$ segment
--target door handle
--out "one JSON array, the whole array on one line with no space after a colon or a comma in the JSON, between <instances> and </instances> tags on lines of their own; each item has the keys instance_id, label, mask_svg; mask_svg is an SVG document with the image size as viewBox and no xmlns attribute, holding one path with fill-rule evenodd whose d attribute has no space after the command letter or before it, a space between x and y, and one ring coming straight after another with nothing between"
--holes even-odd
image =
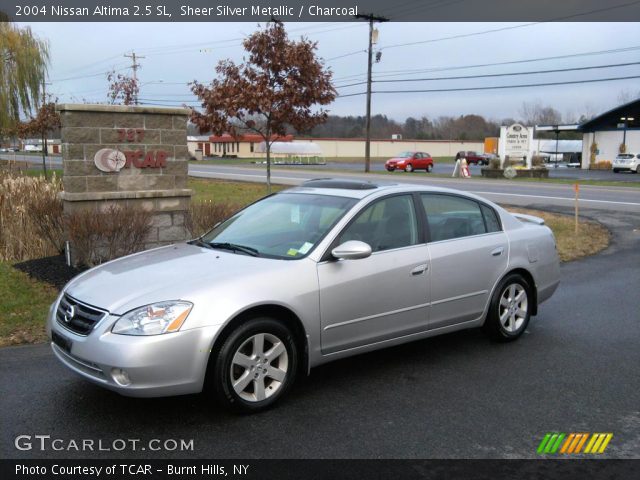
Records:
<instances>
[{"instance_id":1,"label":"door handle","mask_svg":"<svg viewBox=\"0 0 640 480\"><path fill-rule=\"evenodd\" d=\"M503 253L504 249L504 247L497 247L499 248L495 248L491 253L492 256L499 256Z\"/></svg>"},{"instance_id":2,"label":"door handle","mask_svg":"<svg viewBox=\"0 0 640 480\"><path fill-rule=\"evenodd\" d=\"M423 274L428 268L429 267L425 264L423 264L416 267L411 271L411 275L415 276Z\"/></svg>"}]
</instances>

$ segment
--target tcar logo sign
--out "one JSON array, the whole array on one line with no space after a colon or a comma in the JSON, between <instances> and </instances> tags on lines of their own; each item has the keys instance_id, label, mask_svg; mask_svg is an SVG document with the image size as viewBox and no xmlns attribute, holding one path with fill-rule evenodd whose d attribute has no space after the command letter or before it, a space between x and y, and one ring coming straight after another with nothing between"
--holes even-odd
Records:
<instances>
[{"instance_id":1,"label":"tcar logo sign","mask_svg":"<svg viewBox=\"0 0 640 480\"><path fill-rule=\"evenodd\" d=\"M167 161L168 153L164 151L150 151L146 153L140 150L134 151L121 151L108 148L97 151L94 157L94 164L101 172L118 172L123 168L132 166L136 168L157 168L166 167Z\"/></svg>"},{"instance_id":2,"label":"tcar logo sign","mask_svg":"<svg viewBox=\"0 0 640 480\"><path fill-rule=\"evenodd\" d=\"M97 151L94 157L94 164L100 171L107 172L118 172L126 165L126 158L123 152L112 149L107 148Z\"/></svg>"},{"instance_id":3,"label":"tcar logo sign","mask_svg":"<svg viewBox=\"0 0 640 480\"><path fill-rule=\"evenodd\" d=\"M100 171L109 173L118 172L123 168L129 167L142 168L161 168L166 166L168 155L167 151L151 151L145 152L141 150L123 151L116 149L108 148L104 148L95 153L94 160L94 164ZM143 142L145 134L144 129L118 129L118 143Z\"/></svg>"}]
</instances>

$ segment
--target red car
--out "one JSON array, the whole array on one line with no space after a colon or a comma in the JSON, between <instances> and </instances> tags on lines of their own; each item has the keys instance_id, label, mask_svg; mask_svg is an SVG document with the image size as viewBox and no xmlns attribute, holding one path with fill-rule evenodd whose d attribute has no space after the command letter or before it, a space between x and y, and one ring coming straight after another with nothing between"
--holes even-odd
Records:
<instances>
[{"instance_id":1,"label":"red car","mask_svg":"<svg viewBox=\"0 0 640 480\"><path fill-rule=\"evenodd\" d=\"M434 164L432 157L428 153L422 152L413 152L403 152L396 157L390 159L385 162L385 167L388 171L392 172L398 169L407 172L412 172L417 169L422 169L427 171L425 172L431 172Z\"/></svg>"}]
</instances>

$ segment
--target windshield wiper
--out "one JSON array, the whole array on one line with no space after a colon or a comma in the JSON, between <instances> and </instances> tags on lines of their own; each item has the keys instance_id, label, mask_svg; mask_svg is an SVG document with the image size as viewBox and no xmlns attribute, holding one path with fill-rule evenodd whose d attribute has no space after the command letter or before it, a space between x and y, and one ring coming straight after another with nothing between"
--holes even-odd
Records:
<instances>
[{"instance_id":1,"label":"windshield wiper","mask_svg":"<svg viewBox=\"0 0 640 480\"><path fill-rule=\"evenodd\" d=\"M211 249L213 248L210 243L205 242L199 238L197 239L195 239L187 243L194 245Z\"/></svg>"},{"instance_id":2,"label":"windshield wiper","mask_svg":"<svg viewBox=\"0 0 640 480\"><path fill-rule=\"evenodd\" d=\"M213 242L207 245L211 246L209 247L227 250L240 252L256 257L260 255L259 251L257 249L250 247L231 243L225 242Z\"/></svg>"}]
</instances>

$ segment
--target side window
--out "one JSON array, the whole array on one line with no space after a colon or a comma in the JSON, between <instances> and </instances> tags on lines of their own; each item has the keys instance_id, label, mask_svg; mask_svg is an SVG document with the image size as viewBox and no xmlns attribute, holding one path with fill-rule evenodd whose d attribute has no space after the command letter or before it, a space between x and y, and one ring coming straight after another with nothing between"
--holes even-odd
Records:
<instances>
[{"instance_id":1,"label":"side window","mask_svg":"<svg viewBox=\"0 0 640 480\"><path fill-rule=\"evenodd\" d=\"M338 243L342 243L351 240L358 240L369 244L374 252L414 245L418 243L418 228L413 201L411 195L400 195L379 200L364 209L348 227L341 233Z\"/></svg>"},{"instance_id":2,"label":"side window","mask_svg":"<svg viewBox=\"0 0 640 480\"><path fill-rule=\"evenodd\" d=\"M484 216L485 224L487 229L487 233L489 233L501 231L501 227L499 222L497 216L496 212L491 208L485 205L480 204L483 216Z\"/></svg>"},{"instance_id":3,"label":"side window","mask_svg":"<svg viewBox=\"0 0 640 480\"><path fill-rule=\"evenodd\" d=\"M475 201L456 196L441 194L421 194L422 202L427 215L427 220L430 232L431 241L439 241L486 233L485 223L479 204Z\"/></svg>"}]
</instances>

